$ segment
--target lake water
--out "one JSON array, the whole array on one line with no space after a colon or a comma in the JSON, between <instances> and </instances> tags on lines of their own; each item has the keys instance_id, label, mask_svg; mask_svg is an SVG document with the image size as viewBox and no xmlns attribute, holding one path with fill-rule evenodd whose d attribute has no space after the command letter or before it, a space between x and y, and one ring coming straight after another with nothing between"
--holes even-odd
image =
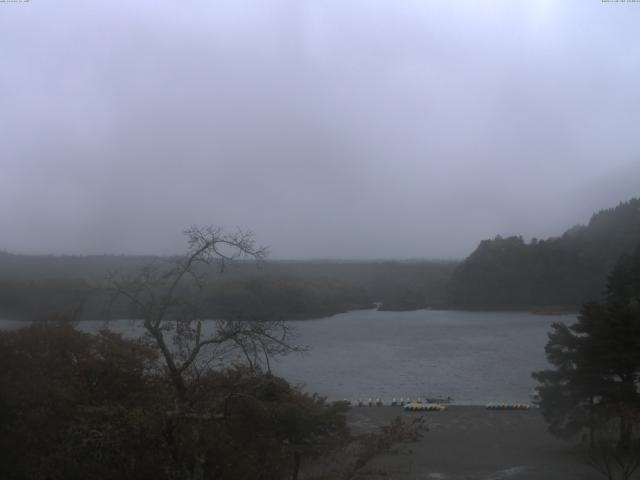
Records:
<instances>
[{"instance_id":1,"label":"lake water","mask_svg":"<svg viewBox=\"0 0 640 480\"><path fill-rule=\"evenodd\" d=\"M573 322L574 316L543 316L522 312L473 312L424 310L407 312L387 312L371 310L359 310L320 319L294 322L297 335L295 343L309 345L308 352L278 359L271 365L274 372L297 384L303 384L307 391L316 392L332 400L380 398L388 402L394 397L450 396L459 404L482 404L493 401L529 401L529 394L535 385L530 372L548 367L543 351L550 325L553 321ZM136 335L142 330L130 321L110 322L114 329ZM95 332L104 322L81 322L80 329ZM17 327L17 322L0 321L1 328Z\"/></svg>"},{"instance_id":2,"label":"lake water","mask_svg":"<svg viewBox=\"0 0 640 480\"><path fill-rule=\"evenodd\" d=\"M327 318L296 323L300 343L308 344L310 349L307 355L284 358L276 363L274 371L294 382L304 383L308 391L314 391L333 399L366 399L379 397L387 401L394 397L450 396L460 404L482 404L493 401L529 401L529 395L535 384L530 372L549 367L543 352L551 322L574 322L575 316L543 316L522 312L473 312L424 310L407 312L366 311L350 312Z\"/></svg>"}]
</instances>

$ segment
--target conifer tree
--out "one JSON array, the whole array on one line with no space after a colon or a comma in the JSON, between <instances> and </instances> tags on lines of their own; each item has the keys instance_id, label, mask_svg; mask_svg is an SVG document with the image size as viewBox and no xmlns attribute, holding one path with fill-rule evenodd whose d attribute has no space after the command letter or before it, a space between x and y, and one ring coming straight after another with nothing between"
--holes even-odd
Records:
<instances>
[{"instance_id":1,"label":"conifer tree","mask_svg":"<svg viewBox=\"0 0 640 480\"><path fill-rule=\"evenodd\" d=\"M560 323L553 324L546 350L547 359L556 368L532 374L539 382L540 407L552 433L563 438L571 438L588 427L592 446L596 426L618 419L618 449L627 449L632 441L633 422L640 407L640 396L638 390L640 379L640 245L633 255L624 255L617 262L608 279L604 300L583 305L576 323L568 326Z\"/></svg>"}]
</instances>

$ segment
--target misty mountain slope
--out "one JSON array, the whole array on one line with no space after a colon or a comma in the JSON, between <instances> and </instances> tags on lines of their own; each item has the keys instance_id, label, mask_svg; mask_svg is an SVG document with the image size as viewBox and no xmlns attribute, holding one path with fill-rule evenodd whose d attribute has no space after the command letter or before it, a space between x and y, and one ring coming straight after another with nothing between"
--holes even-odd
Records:
<instances>
[{"instance_id":1,"label":"misty mountain slope","mask_svg":"<svg viewBox=\"0 0 640 480\"><path fill-rule=\"evenodd\" d=\"M601 295L608 272L621 254L629 252L640 242L640 198L635 198L612 208L596 212L586 226L580 225L570 228L560 237L526 242L520 237L497 238L482 241L474 252L459 265L454 272L448 288L448 303L453 308L476 309L525 309L550 307L574 309L587 300L597 298Z\"/></svg>"},{"instance_id":2,"label":"misty mountain slope","mask_svg":"<svg viewBox=\"0 0 640 480\"><path fill-rule=\"evenodd\" d=\"M218 267L212 266L208 278L211 282L206 314L212 317L270 318L274 317L292 319L316 318L359 308L371 308L374 301L382 302L384 309L407 310L441 306L445 303L446 286L457 263L450 261L400 261L269 261L259 267L255 263L240 261L230 266L221 275ZM44 319L54 317L63 317L87 319L121 318L129 316L126 306L110 304L107 292L101 291L110 272L131 275L151 261L161 268L172 258L166 257L114 255L76 256L22 255L0 252L0 318L21 319Z\"/></svg>"}]
</instances>

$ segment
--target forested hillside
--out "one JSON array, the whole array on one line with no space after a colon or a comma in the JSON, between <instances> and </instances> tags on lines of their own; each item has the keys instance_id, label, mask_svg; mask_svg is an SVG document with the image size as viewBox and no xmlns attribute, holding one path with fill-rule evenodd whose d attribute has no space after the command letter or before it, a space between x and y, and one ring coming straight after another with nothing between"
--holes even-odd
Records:
<instances>
[{"instance_id":1,"label":"forested hillside","mask_svg":"<svg viewBox=\"0 0 640 480\"><path fill-rule=\"evenodd\" d=\"M444 261L268 261L258 267L255 263L240 261L229 266L222 273L214 266L208 274L207 315L213 317L228 316L248 318L273 318L300 319L315 318L360 308L372 308L375 302L382 302L384 309L405 310L444 306L446 285L457 263ZM111 303L104 289L107 285L106 279L110 273L131 275L150 262L161 268L171 262L170 258L118 255L80 256L16 255L0 251L0 318L27 319L43 319L51 316L82 319L122 318L128 315L125 305Z\"/></svg>"},{"instance_id":2,"label":"forested hillside","mask_svg":"<svg viewBox=\"0 0 640 480\"><path fill-rule=\"evenodd\" d=\"M634 199L594 214L586 226L579 225L567 230L561 237L525 242L521 237L497 238L482 241L474 252L455 269L448 289L448 303L451 308L480 309L575 309L586 300L598 298L602 293L606 280L607 273L621 254L630 252L640 241L640 199Z\"/></svg>"},{"instance_id":3,"label":"forested hillside","mask_svg":"<svg viewBox=\"0 0 640 480\"><path fill-rule=\"evenodd\" d=\"M210 272L210 288L207 314L212 316L306 318L325 316L357 308L371 308L374 302L382 302L382 309L407 310L427 308L573 310L587 300L598 298L604 287L607 273L621 254L629 252L640 242L640 199L634 199L594 214L586 226L575 226L559 237L527 242L521 237L496 238L482 241L474 252L461 263L449 261L268 261L259 268L252 262L238 262L221 274L214 268ZM100 318L128 315L121 307L105 311L109 302L103 291L108 272L133 273L149 262L163 263L171 259L138 256L27 256L0 252L0 316L7 318L46 318L52 315L79 318Z\"/></svg>"}]
</instances>

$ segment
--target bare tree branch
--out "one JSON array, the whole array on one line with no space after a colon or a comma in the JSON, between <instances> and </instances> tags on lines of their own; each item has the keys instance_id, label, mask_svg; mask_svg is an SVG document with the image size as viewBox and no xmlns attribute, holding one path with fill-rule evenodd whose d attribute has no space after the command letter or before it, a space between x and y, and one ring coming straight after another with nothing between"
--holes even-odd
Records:
<instances>
[{"instance_id":1,"label":"bare tree branch","mask_svg":"<svg viewBox=\"0 0 640 480\"><path fill-rule=\"evenodd\" d=\"M302 348L289 345L290 329L283 321L260 321L230 319L205 321L203 312L207 288L206 279L212 265L217 263L222 272L229 263L242 258L251 258L259 262L264 261L268 249L257 245L252 232L239 230L228 235L220 227L204 226L192 226L184 232L187 238L188 249L186 255L171 259L164 268L156 262L151 262L130 278L125 278L113 275L108 280L114 299L121 298L130 304L134 315L142 319L144 328L153 345L160 351L170 378L180 398L185 398L191 386L202 374L202 369L213 364L216 359L220 361L235 349L240 350L251 369L259 368L262 363L270 370L270 357L298 351ZM212 328L205 335L205 325Z\"/></svg>"}]
</instances>

